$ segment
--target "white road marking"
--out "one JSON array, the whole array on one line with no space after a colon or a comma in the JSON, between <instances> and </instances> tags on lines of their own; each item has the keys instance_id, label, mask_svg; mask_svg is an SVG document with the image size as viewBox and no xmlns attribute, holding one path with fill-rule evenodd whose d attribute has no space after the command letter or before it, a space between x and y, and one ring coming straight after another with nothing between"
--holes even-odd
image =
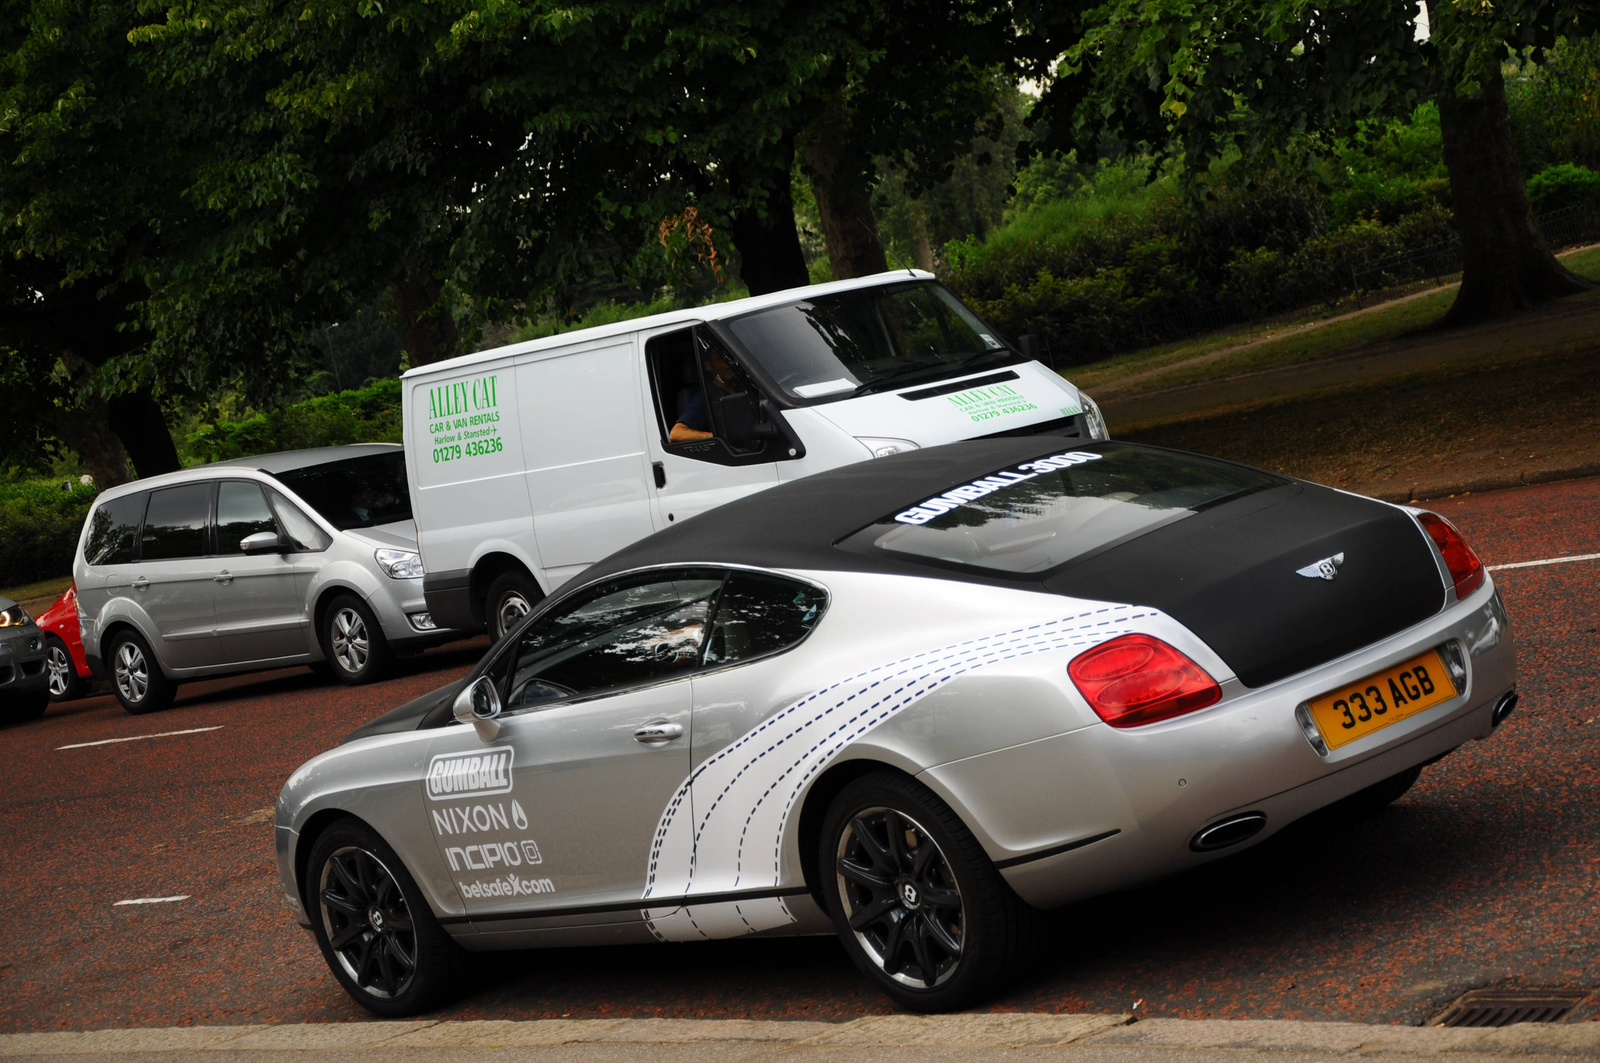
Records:
<instances>
[{"instance_id":1,"label":"white road marking","mask_svg":"<svg viewBox=\"0 0 1600 1063\"><path fill-rule=\"evenodd\" d=\"M1575 555L1537 560L1489 566L1489 572L1580 561L1600 560L1600 553L1591 553L1589 554Z\"/></svg>"},{"instance_id":2,"label":"white road marking","mask_svg":"<svg viewBox=\"0 0 1600 1063\"><path fill-rule=\"evenodd\" d=\"M81 748L164 737L197 733L212 731L222 729L224 725L219 725L208 727L204 727L116 738L83 743L72 744L56 747L57 751L62 750Z\"/></svg>"},{"instance_id":3,"label":"white road marking","mask_svg":"<svg viewBox=\"0 0 1600 1063\"><path fill-rule=\"evenodd\" d=\"M113 906L119 906L153 904L177 902L189 899L190 895L178 895L174 896L125 899L114 902Z\"/></svg>"}]
</instances>

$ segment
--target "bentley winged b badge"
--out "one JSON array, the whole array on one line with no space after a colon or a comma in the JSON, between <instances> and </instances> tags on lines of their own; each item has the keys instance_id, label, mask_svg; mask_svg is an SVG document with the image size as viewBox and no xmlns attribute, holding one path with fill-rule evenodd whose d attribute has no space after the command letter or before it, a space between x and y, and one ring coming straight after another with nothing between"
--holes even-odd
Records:
<instances>
[{"instance_id":1,"label":"bentley winged b badge","mask_svg":"<svg viewBox=\"0 0 1600 1063\"><path fill-rule=\"evenodd\" d=\"M1344 563L1345 555L1341 552L1296 570L1296 574L1309 578L1321 578L1327 580L1337 579L1339 567Z\"/></svg>"}]
</instances>

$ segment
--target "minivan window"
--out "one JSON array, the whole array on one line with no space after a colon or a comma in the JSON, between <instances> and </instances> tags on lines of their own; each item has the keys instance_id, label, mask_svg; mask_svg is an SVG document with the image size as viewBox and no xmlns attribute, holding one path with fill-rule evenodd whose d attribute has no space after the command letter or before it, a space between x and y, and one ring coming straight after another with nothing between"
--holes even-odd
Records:
<instances>
[{"instance_id":1,"label":"minivan window","mask_svg":"<svg viewBox=\"0 0 1600 1063\"><path fill-rule=\"evenodd\" d=\"M246 481L224 481L219 484L217 504L217 547L219 555L243 553L240 543L246 537L261 532L278 533L277 523L258 484Z\"/></svg>"},{"instance_id":2,"label":"minivan window","mask_svg":"<svg viewBox=\"0 0 1600 1063\"><path fill-rule=\"evenodd\" d=\"M912 284L874 287L818 297L730 319L725 325L752 359L790 400L801 404L828 401L954 375L980 366L1016 362L1022 357L1004 344L991 329L940 285L920 281Z\"/></svg>"},{"instance_id":3,"label":"minivan window","mask_svg":"<svg viewBox=\"0 0 1600 1063\"><path fill-rule=\"evenodd\" d=\"M210 521L212 482L201 482L158 490L151 492L142 535L141 557L143 561L204 557L208 552L207 534Z\"/></svg>"},{"instance_id":4,"label":"minivan window","mask_svg":"<svg viewBox=\"0 0 1600 1063\"><path fill-rule=\"evenodd\" d=\"M109 565L133 563L137 557L137 537L149 496L148 492L138 492L106 501L96 508L90 522L84 548L85 560L89 565Z\"/></svg>"},{"instance_id":5,"label":"minivan window","mask_svg":"<svg viewBox=\"0 0 1600 1063\"><path fill-rule=\"evenodd\" d=\"M296 550L313 552L322 550L331 545L331 538L302 511L277 491L269 489L272 503Z\"/></svg>"},{"instance_id":6,"label":"minivan window","mask_svg":"<svg viewBox=\"0 0 1600 1063\"><path fill-rule=\"evenodd\" d=\"M339 530L359 529L412 519L412 515L403 452L396 450L388 453L371 454L275 473L275 477Z\"/></svg>"}]
</instances>

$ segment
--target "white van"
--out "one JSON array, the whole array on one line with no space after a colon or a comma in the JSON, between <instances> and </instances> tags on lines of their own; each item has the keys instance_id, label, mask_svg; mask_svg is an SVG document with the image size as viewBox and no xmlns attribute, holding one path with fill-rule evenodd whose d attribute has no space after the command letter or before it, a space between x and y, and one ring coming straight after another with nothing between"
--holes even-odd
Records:
<instances>
[{"instance_id":1,"label":"white van","mask_svg":"<svg viewBox=\"0 0 1600 1063\"><path fill-rule=\"evenodd\" d=\"M970 438L1044 433L1098 439L1107 436L1099 410L1087 396L998 335L925 271L898 271L642 318L489 350L408 371L403 386L405 449L428 608L439 627L486 628L496 638L537 600L606 555L677 521L768 486L876 456Z\"/></svg>"}]
</instances>

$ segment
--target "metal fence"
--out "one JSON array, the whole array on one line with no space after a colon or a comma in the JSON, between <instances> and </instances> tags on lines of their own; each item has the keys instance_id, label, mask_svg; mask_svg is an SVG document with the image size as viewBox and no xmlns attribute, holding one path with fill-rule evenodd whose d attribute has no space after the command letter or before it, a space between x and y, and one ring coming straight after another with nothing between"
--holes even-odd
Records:
<instances>
[{"instance_id":1,"label":"metal fence","mask_svg":"<svg viewBox=\"0 0 1600 1063\"><path fill-rule=\"evenodd\" d=\"M1397 289L1447 283L1458 279L1462 268L1460 241L1451 240L1352 266L1347 285L1326 292L1321 299L1295 307L1256 307L1253 311L1221 305L1215 300L1196 299L1192 305L1139 316L1133 329L1119 328L1116 340L1090 326L1047 333L1040 336L1041 353L1048 365L1056 369L1102 360L1125 351L1164 344L1250 321L1269 323L1275 319L1297 317L1317 301L1331 308L1349 299L1359 309ZM1600 218L1586 206L1579 205L1537 216L1534 220L1552 252L1600 240Z\"/></svg>"}]
</instances>

